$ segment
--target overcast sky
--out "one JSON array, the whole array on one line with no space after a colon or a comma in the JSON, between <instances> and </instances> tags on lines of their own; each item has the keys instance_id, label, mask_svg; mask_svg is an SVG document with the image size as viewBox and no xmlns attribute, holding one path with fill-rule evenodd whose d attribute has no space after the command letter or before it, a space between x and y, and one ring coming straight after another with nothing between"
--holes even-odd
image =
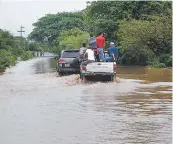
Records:
<instances>
[{"instance_id":1,"label":"overcast sky","mask_svg":"<svg viewBox=\"0 0 173 144\"><path fill-rule=\"evenodd\" d=\"M32 28L32 23L36 22L38 19L46 14L50 14L49 13L53 14L58 12L67 11L75 11L84 9L86 6L86 1L84 0L0 0L0 29L5 29L9 31L13 34L15 35L19 35L19 33L17 32L20 28L21 25L25 27L25 31L24 36L26 36L32 31L33 27Z\"/></svg>"}]
</instances>

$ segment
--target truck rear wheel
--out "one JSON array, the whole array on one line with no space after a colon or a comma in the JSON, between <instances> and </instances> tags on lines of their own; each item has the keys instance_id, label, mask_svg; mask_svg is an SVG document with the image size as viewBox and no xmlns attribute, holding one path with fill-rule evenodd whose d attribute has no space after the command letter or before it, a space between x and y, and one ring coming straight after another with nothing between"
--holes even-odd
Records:
<instances>
[{"instance_id":1,"label":"truck rear wheel","mask_svg":"<svg viewBox=\"0 0 173 144\"><path fill-rule=\"evenodd\" d=\"M83 80L82 78L83 82L87 82L88 81L88 77L87 76L83 76Z\"/></svg>"},{"instance_id":2,"label":"truck rear wheel","mask_svg":"<svg viewBox=\"0 0 173 144\"><path fill-rule=\"evenodd\" d=\"M80 79L83 80L83 76L80 72Z\"/></svg>"},{"instance_id":3,"label":"truck rear wheel","mask_svg":"<svg viewBox=\"0 0 173 144\"><path fill-rule=\"evenodd\" d=\"M115 76L113 75L109 77L109 81L113 82L115 78Z\"/></svg>"},{"instance_id":4,"label":"truck rear wheel","mask_svg":"<svg viewBox=\"0 0 173 144\"><path fill-rule=\"evenodd\" d=\"M62 72L58 72L59 76L63 76L64 73Z\"/></svg>"}]
</instances>

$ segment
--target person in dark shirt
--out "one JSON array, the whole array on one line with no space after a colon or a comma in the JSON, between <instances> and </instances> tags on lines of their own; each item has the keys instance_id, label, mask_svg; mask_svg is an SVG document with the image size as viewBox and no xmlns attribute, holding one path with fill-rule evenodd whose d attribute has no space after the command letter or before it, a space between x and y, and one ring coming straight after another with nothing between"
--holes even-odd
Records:
<instances>
[{"instance_id":1,"label":"person in dark shirt","mask_svg":"<svg viewBox=\"0 0 173 144\"><path fill-rule=\"evenodd\" d=\"M80 57L79 55L80 59L83 59L84 54L87 49L86 47L86 43L82 43L82 46L79 51Z\"/></svg>"},{"instance_id":2,"label":"person in dark shirt","mask_svg":"<svg viewBox=\"0 0 173 144\"><path fill-rule=\"evenodd\" d=\"M89 47L93 48L91 49L97 48L96 42L96 38L94 38L93 34L90 34L90 38L88 40Z\"/></svg>"},{"instance_id":3,"label":"person in dark shirt","mask_svg":"<svg viewBox=\"0 0 173 144\"><path fill-rule=\"evenodd\" d=\"M100 61L99 56L99 55L96 42L96 38L94 38L93 34L90 34L90 38L88 40L89 47L94 51L95 59L96 61Z\"/></svg>"},{"instance_id":4,"label":"person in dark shirt","mask_svg":"<svg viewBox=\"0 0 173 144\"><path fill-rule=\"evenodd\" d=\"M84 58L84 55L87 49L86 47L86 43L82 43L82 47L79 49L79 53L78 57L77 57L72 61L71 65L74 67L80 64Z\"/></svg>"}]
</instances>

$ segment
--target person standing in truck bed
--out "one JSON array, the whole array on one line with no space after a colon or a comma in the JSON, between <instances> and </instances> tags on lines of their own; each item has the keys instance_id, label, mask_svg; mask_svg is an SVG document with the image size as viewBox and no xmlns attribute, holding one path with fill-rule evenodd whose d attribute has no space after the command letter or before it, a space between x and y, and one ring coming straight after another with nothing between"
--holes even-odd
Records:
<instances>
[{"instance_id":1,"label":"person standing in truck bed","mask_svg":"<svg viewBox=\"0 0 173 144\"><path fill-rule=\"evenodd\" d=\"M101 31L98 35L97 39L96 37L96 42L98 50L100 61L103 61L104 57L103 50L104 52L105 44L105 37L104 39L103 34Z\"/></svg>"},{"instance_id":2,"label":"person standing in truck bed","mask_svg":"<svg viewBox=\"0 0 173 144\"><path fill-rule=\"evenodd\" d=\"M82 43L82 46L79 51L80 59L81 61L83 59L85 52L87 49L86 47L86 43Z\"/></svg>"},{"instance_id":3,"label":"person standing in truck bed","mask_svg":"<svg viewBox=\"0 0 173 144\"><path fill-rule=\"evenodd\" d=\"M96 38L94 38L93 34L90 34L90 38L88 40L89 47L93 50L95 55L95 60L97 61L101 61L99 59L99 55L96 42Z\"/></svg>"},{"instance_id":4,"label":"person standing in truck bed","mask_svg":"<svg viewBox=\"0 0 173 144\"><path fill-rule=\"evenodd\" d=\"M86 43L82 43L82 46L79 50L79 55L72 61L71 65L74 67L77 65L81 63L84 58L85 51L87 50L86 45Z\"/></svg>"}]
</instances>

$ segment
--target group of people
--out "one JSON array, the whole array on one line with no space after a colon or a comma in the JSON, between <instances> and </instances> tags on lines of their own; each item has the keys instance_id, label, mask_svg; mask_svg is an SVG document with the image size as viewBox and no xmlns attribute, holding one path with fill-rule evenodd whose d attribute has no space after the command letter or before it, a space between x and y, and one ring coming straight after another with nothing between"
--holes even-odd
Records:
<instances>
[{"instance_id":1,"label":"group of people","mask_svg":"<svg viewBox=\"0 0 173 144\"><path fill-rule=\"evenodd\" d=\"M44 52L42 51L37 51L36 54L37 58L39 56L44 56Z\"/></svg>"},{"instance_id":2,"label":"group of people","mask_svg":"<svg viewBox=\"0 0 173 144\"><path fill-rule=\"evenodd\" d=\"M118 49L116 45L112 42L111 41L110 46L107 51L109 57L104 57L105 42L104 34L99 32L98 37L95 38L93 34L90 34L90 37L87 42L89 46L87 49L86 44L87 43L82 43L82 47L80 49L79 53L79 57L75 58L73 61L73 65L76 65L78 63L82 63L83 65L87 65L88 63L104 61L107 62L111 62L115 60L116 61L118 57Z\"/></svg>"},{"instance_id":3,"label":"group of people","mask_svg":"<svg viewBox=\"0 0 173 144\"><path fill-rule=\"evenodd\" d=\"M108 51L108 53L109 57L104 58L105 41L104 35L103 33L99 33L98 35L99 36L95 38L93 34L90 34L90 39L89 37L88 42L89 48L86 48L86 43L83 43L81 48L80 49L80 60L84 60L84 63L90 63L95 61L99 62L100 61L105 61L109 62L114 60L113 59L117 60L118 56L118 49L116 45L112 42L111 41L110 46L107 51Z\"/></svg>"}]
</instances>

